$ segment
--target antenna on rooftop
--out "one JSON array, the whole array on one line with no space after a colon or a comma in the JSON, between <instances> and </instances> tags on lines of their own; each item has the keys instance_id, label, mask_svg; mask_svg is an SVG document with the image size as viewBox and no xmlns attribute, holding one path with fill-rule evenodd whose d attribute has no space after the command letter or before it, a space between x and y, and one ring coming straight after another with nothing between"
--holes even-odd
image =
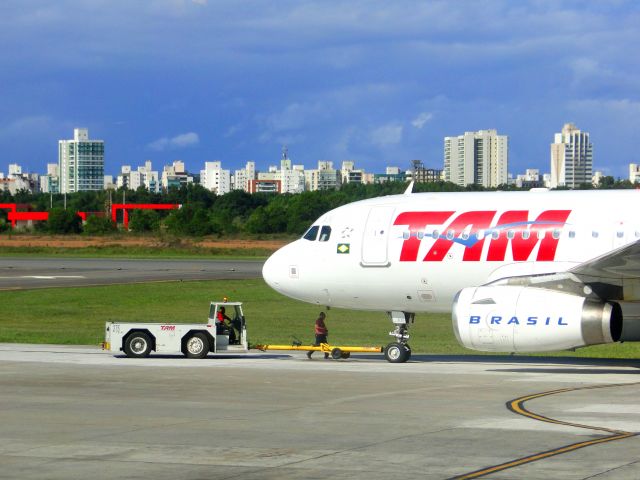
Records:
<instances>
[{"instance_id":1,"label":"antenna on rooftop","mask_svg":"<svg viewBox=\"0 0 640 480\"><path fill-rule=\"evenodd\" d=\"M288 149L286 145L283 145L282 150L282 160L288 160Z\"/></svg>"}]
</instances>

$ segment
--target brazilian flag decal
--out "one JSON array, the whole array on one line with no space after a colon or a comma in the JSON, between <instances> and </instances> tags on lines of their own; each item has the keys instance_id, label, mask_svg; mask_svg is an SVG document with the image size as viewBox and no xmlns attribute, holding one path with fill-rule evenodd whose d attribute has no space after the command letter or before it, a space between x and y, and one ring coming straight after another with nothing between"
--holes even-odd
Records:
<instances>
[{"instance_id":1,"label":"brazilian flag decal","mask_svg":"<svg viewBox=\"0 0 640 480\"><path fill-rule=\"evenodd\" d=\"M337 246L337 253L340 254L349 254L350 252L350 244L344 243L339 243Z\"/></svg>"}]
</instances>

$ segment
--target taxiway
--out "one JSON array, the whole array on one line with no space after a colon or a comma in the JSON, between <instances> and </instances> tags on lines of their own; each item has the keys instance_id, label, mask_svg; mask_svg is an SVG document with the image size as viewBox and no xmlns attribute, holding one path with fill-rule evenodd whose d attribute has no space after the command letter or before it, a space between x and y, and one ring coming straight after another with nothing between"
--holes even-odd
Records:
<instances>
[{"instance_id":1,"label":"taxiway","mask_svg":"<svg viewBox=\"0 0 640 480\"><path fill-rule=\"evenodd\" d=\"M478 357L416 356L407 364L389 364L379 356L355 355L347 360L307 360L303 353L268 354L257 352L241 356L210 356L199 361L169 356L129 359L86 347L0 344L0 478L47 479L93 478L220 479L400 478L409 479L478 478L465 475L477 472L490 479L635 479L639 477L640 415L637 399L640 389L639 362L584 359L550 359L531 357ZM520 404L523 409L545 420L525 416L508 408L509 402L545 392ZM627 437L562 451L566 446L583 444L611 436L613 431L628 432ZM495 467L546 452L555 453L502 469Z\"/></svg>"},{"instance_id":2,"label":"taxiway","mask_svg":"<svg viewBox=\"0 0 640 480\"><path fill-rule=\"evenodd\" d=\"M255 278L260 276L264 261L240 260L212 260L200 259L196 260L180 259L145 260L113 259L53 258L0 258L0 290L8 290L59 287L73 287L159 281L194 280L221 280Z\"/></svg>"}]
</instances>

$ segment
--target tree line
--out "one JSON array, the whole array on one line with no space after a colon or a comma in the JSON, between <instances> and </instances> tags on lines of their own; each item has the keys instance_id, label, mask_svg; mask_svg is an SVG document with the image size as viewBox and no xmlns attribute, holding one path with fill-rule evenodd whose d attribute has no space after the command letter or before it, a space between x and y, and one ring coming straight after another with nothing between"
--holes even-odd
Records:
<instances>
[{"instance_id":1,"label":"tree line","mask_svg":"<svg viewBox=\"0 0 640 480\"><path fill-rule=\"evenodd\" d=\"M49 211L49 221L37 222L32 229L37 232L57 234L84 233L92 235L107 234L118 231L108 214L109 206L113 203L167 203L182 204L182 209L168 211L132 210L129 214L129 230L137 233L161 231L180 236L199 237L209 235L229 236L275 234L299 235L303 233L314 220L327 211L357 200L401 193L407 188L407 184L399 182L390 182L381 184L346 184L337 190L310 191L297 194L271 194L265 193L251 194L238 190L220 196L197 184L191 184L162 193L152 193L142 187L135 191L118 189L114 191L80 192L72 194L33 194L23 190L12 196L7 192L0 192L0 203L12 203L29 204L34 211ZM414 184L413 192L446 192L487 190L477 185L470 185L464 188L449 182L432 182ZM616 181L611 177L604 177L599 188L635 188L629 181ZM0 232L10 228L5 211L0 209ZM102 216L90 215L85 223L75 214L79 211L88 212L103 212ZM500 190L519 190L513 186L505 187ZM582 188L593 188L589 183Z\"/></svg>"}]
</instances>

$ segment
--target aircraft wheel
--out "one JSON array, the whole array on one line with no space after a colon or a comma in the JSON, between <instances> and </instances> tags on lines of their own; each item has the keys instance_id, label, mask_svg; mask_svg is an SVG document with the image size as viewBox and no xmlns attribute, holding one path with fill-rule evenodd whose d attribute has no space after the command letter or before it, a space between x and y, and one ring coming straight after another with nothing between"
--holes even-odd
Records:
<instances>
[{"instance_id":1,"label":"aircraft wheel","mask_svg":"<svg viewBox=\"0 0 640 480\"><path fill-rule=\"evenodd\" d=\"M411 347L407 344L404 345L407 355L406 361L408 361L411 357L412 352Z\"/></svg>"},{"instance_id":2,"label":"aircraft wheel","mask_svg":"<svg viewBox=\"0 0 640 480\"><path fill-rule=\"evenodd\" d=\"M342 358L343 353L341 349L339 348L333 348L331 352L331 357L336 360Z\"/></svg>"},{"instance_id":3,"label":"aircraft wheel","mask_svg":"<svg viewBox=\"0 0 640 480\"><path fill-rule=\"evenodd\" d=\"M403 344L395 342L388 344L384 351L384 355L387 361L391 363L403 363L407 361L409 355L407 350Z\"/></svg>"},{"instance_id":4,"label":"aircraft wheel","mask_svg":"<svg viewBox=\"0 0 640 480\"><path fill-rule=\"evenodd\" d=\"M204 358L208 353L210 348L208 339L204 333L196 333L187 338L185 344L186 356L189 358Z\"/></svg>"},{"instance_id":5,"label":"aircraft wheel","mask_svg":"<svg viewBox=\"0 0 640 480\"><path fill-rule=\"evenodd\" d=\"M148 356L151 350L151 339L147 333L143 332L134 332L127 337L124 346L124 351L128 358L143 358Z\"/></svg>"},{"instance_id":6,"label":"aircraft wheel","mask_svg":"<svg viewBox=\"0 0 640 480\"><path fill-rule=\"evenodd\" d=\"M341 358L344 359L348 359L350 356L350 352L342 352Z\"/></svg>"}]
</instances>

